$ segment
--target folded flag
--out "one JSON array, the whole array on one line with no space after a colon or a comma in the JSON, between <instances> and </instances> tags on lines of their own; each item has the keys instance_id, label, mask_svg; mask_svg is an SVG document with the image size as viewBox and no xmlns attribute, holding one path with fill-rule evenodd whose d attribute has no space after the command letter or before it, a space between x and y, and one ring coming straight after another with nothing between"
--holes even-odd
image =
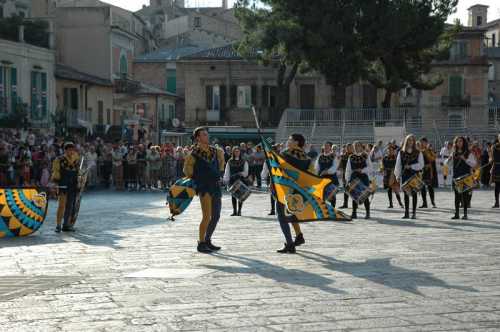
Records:
<instances>
[{"instance_id":1,"label":"folded flag","mask_svg":"<svg viewBox=\"0 0 500 332\"><path fill-rule=\"evenodd\" d=\"M173 220L173 217L181 214L190 204L196 194L196 187L195 183L192 179L188 178L181 178L175 182L175 184L170 187L167 198L167 202L171 215L170 219Z\"/></svg>"}]
</instances>

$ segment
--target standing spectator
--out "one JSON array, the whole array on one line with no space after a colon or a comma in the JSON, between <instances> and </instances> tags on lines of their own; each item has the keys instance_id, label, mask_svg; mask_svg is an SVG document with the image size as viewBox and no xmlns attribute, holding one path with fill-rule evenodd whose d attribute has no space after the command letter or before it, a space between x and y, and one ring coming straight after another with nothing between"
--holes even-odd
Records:
<instances>
[{"instance_id":1,"label":"standing spectator","mask_svg":"<svg viewBox=\"0 0 500 332\"><path fill-rule=\"evenodd\" d=\"M490 185L491 171L491 167L486 166L490 163L489 158L489 152L491 149L491 143L487 142L486 141L483 145L483 149L480 160L481 165L481 182L484 187L488 188Z\"/></svg>"},{"instance_id":2,"label":"standing spectator","mask_svg":"<svg viewBox=\"0 0 500 332\"><path fill-rule=\"evenodd\" d=\"M123 156L122 151L118 145L113 146L112 156L113 183L117 190L124 190L123 175Z\"/></svg>"},{"instance_id":3,"label":"standing spectator","mask_svg":"<svg viewBox=\"0 0 500 332\"><path fill-rule=\"evenodd\" d=\"M127 181L129 190L133 190L138 189L137 172L137 152L134 147L135 146L130 146L129 151L126 158L127 159L128 169L127 175L128 175Z\"/></svg>"},{"instance_id":4,"label":"standing spectator","mask_svg":"<svg viewBox=\"0 0 500 332\"><path fill-rule=\"evenodd\" d=\"M262 180L261 175L265 161L266 157L264 152L262 149L261 145L257 145L254 154L253 158L254 160L254 175L256 179L258 188L261 188L262 184Z\"/></svg>"},{"instance_id":5,"label":"standing spectator","mask_svg":"<svg viewBox=\"0 0 500 332\"><path fill-rule=\"evenodd\" d=\"M107 144L103 146L102 151L101 159L102 171L101 170L103 185L104 183L105 188L109 188L110 186L110 179L112 171L112 150L111 145Z\"/></svg>"},{"instance_id":6,"label":"standing spectator","mask_svg":"<svg viewBox=\"0 0 500 332\"><path fill-rule=\"evenodd\" d=\"M180 146L179 145L176 149L175 155L176 167L176 180L182 177L183 177L184 157L185 159L184 149Z\"/></svg>"},{"instance_id":7,"label":"standing spectator","mask_svg":"<svg viewBox=\"0 0 500 332\"><path fill-rule=\"evenodd\" d=\"M0 186L8 186L10 183L9 178L10 156L10 155L5 144L3 142L0 146Z\"/></svg>"},{"instance_id":8,"label":"standing spectator","mask_svg":"<svg viewBox=\"0 0 500 332\"><path fill-rule=\"evenodd\" d=\"M159 147L155 146L152 146L147 156L148 165L149 173L149 185L151 189L153 189L158 186L159 179L161 167L162 163L160 154Z\"/></svg>"},{"instance_id":9,"label":"standing spectator","mask_svg":"<svg viewBox=\"0 0 500 332\"><path fill-rule=\"evenodd\" d=\"M140 188L141 189L145 188L147 184L148 179L147 178L147 153L143 144L139 144L137 155L137 176Z\"/></svg>"},{"instance_id":10,"label":"standing spectator","mask_svg":"<svg viewBox=\"0 0 500 332\"><path fill-rule=\"evenodd\" d=\"M97 184L97 168L98 156L96 150L96 148L92 145L90 145L88 150L85 155L86 163L87 161L88 173L88 187L92 188L96 186Z\"/></svg>"}]
</instances>

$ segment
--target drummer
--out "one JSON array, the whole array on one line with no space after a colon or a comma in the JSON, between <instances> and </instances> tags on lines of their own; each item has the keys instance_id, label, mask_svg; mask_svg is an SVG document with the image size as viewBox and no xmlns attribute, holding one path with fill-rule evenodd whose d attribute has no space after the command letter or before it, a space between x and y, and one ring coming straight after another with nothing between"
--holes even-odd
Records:
<instances>
[{"instance_id":1,"label":"drummer","mask_svg":"<svg viewBox=\"0 0 500 332\"><path fill-rule=\"evenodd\" d=\"M424 159L422 153L417 148L416 143L416 139L414 135L408 135L405 139L403 146L397 157L394 173L398 181L403 184L422 170L424 166ZM417 192L413 190L412 194L412 219L416 219L417 196ZM403 219L409 219L409 203L410 201L409 196L405 191L404 196L405 213Z\"/></svg>"},{"instance_id":2,"label":"drummer","mask_svg":"<svg viewBox=\"0 0 500 332\"><path fill-rule=\"evenodd\" d=\"M338 187L339 185L339 180L337 174L337 170L338 164L335 151L333 149L333 144L328 141L323 144L321 155L317 159L314 165L315 171L319 176L331 179L334 185ZM334 194L331 200L332 207L336 207L336 197Z\"/></svg>"},{"instance_id":3,"label":"drummer","mask_svg":"<svg viewBox=\"0 0 500 332\"><path fill-rule=\"evenodd\" d=\"M469 151L468 141L463 137L455 137L454 144L454 152L449 158L449 162L452 162L453 176L453 180L455 180L471 174L473 169L477 165L477 161L473 153ZM470 203L469 200L470 195L466 192L459 193L456 188L455 181L453 181L453 186L455 194L455 214L451 219L459 219L459 209L461 204L464 209L464 214L462 219L467 220L467 210Z\"/></svg>"},{"instance_id":4,"label":"drummer","mask_svg":"<svg viewBox=\"0 0 500 332\"><path fill-rule=\"evenodd\" d=\"M248 176L249 168L248 162L241 158L241 151L239 147L235 145L232 149L231 157L226 164L223 180L224 184L228 185L230 188L235 182L240 181L244 182ZM230 216L241 216L241 211L243 202L239 200L234 196L232 196L232 200L233 212Z\"/></svg>"},{"instance_id":5,"label":"drummer","mask_svg":"<svg viewBox=\"0 0 500 332\"><path fill-rule=\"evenodd\" d=\"M384 189L386 189L388 194L389 204L389 208L393 208L393 190L395 194L400 207L404 207L403 206L400 195L398 191L394 191L393 188L397 189L398 185L394 173L395 166L397 157L396 148L393 144L389 143L386 150L386 154L382 160L382 166L384 174L383 182L384 186Z\"/></svg>"},{"instance_id":6,"label":"drummer","mask_svg":"<svg viewBox=\"0 0 500 332\"><path fill-rule=\"evenodd\" d=\"M370 186L370 180L369 176L372 172L372 164L368 155L365 151L362 144L358 141L353 143L354 147L354 153L349 157L346 168L345 177L349 182L349 183L355 179L359 179L367 188ZM364 202L366 212L365 219L370 219L370 200L366 199ZM358 205L355 200L353 200L352 219L357 219L357 209Z\"/></svg>"}]
</instances>

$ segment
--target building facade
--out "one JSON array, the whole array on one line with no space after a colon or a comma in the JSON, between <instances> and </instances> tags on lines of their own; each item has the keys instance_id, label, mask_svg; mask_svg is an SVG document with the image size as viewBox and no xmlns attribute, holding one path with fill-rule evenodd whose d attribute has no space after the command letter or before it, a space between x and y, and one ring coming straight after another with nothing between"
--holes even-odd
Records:
<instances>
[{"instance_id":1,"label":"building facade","mask_svg":"<svg viewBox=\"0 0 500 332\"><path fill-rule=\"evenodd\" d=\"M32 16L32 1L28 0L0 0L0 18L4 18L8 17L17 16L25 17L27 18Z\"/></svg>"},{"instance_id":2,"label":"building facade","mask_svg":"<svg viewBox=\"0 0 500 332\"><path fill-rule=\"evenodd\" d=\"M50 49L38 47L21 42L15 42L4 40L0 40L0 110L1 114L6 115L10 112L15 112L19 111L19 107L23 107L27 112L31 126L35 128L50 128L52 124L52 117L56 108L56 87L54 74L55 68L55 52Z\"/></svg>"}]
</instances>

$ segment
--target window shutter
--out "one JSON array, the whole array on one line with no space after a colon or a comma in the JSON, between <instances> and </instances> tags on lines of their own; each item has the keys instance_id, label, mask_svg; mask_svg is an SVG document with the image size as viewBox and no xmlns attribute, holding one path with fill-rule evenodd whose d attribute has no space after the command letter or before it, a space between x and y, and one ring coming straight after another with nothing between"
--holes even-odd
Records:
<instances>
[{"instance_id":1,"label":"window shutter","mask_svg":"<svg viewBox=\"0 0 500 332\"><path fill-rule=\"evenodd\" d=\"M206 86L206 104L207 110L212 110L213 108L213 87L211 86Z\"/></svg>"},{"instance_id":2,"label":"window shutter","mask_svg":"<svg viewBox=\"0 0 500 332\"><path fill-rule=\"evenodd\" d=\"M70 91L70 105L71 109L76 110L80 109L79 108L79 104L78 99L79 101L78 94L78 90L75 88L71 88Z\"/></svg>"},{"instance_id":3,"label":"window shutter","mask_svg":"<svg viewBox=\"0 0 500 332\"><path fill-rule=\"evenodd\" d=\"M270 107L274 107L276 106L277 92L277 87L273 86L270 87L270 92L269 105Z\"/></svg>"},{"instance_id":4,"label":"window shutter","mask_svg":"<svg viewBox=\"0 0 500 332\"><path fill-rule=\"evenodd\" d=\"M237 105L237 86L235 85L231 85L230 88L230 106L232 107L236 107Z\"/></svg>"},{"instance_id":5,"label":"window shutter","mask_svg":"<svg viewBox=\"0 0 500 332\"><path fill-rule=\"evenodd\" d=\"M254 85L252 85L251 88L251 103L253 106L257 106L257 87Z\"/></svg>"},{"instance_id":6,"label":"window shutter","mask_svg":"<svg viewBox=\"0 0 500 332\"><path fill-rule=\"evenodd\" d=\"M220 86L220 108L221 110L225 110L227 108L226 104L227 96L227 89L225 85L221 85L223 86Z\"/></svg>"},{"instance_id":7,"label":"window shutter","mask_svg":"<svg viewBox=\"0 0 500 332\"><path fill-rule=\"evenodd\" d=\"M462 95L462 77L458 76L451 76L449 80L450 88L450 97L461 97Z\"/></svg>"},{"instance_id":8,"label":"window shutter","mask_svg":"<svg viewBox=\"0 0 500 332\"><path fill-rule=\"evenodd\" d=\"M174 93L176 93L176 70L174 69L167 69L167 86L166 88L167 92Z\"/></svg>"},{"instance_id":9,"label":"window shutter","mask_svg":"<svg viewBox=\"0 0 500 332\"><path fill-rule=\"evenodd\" d=\"M69 107L69 90L68 88L64 88L63 91L63 106L66 111Z\"/></svg>"},{"instance_id":10,"label":"window shutter","mask_svg":"<svg viewBox=\"0 0 500 332\"><path fill-rule=\"evenodd\" d=\"M33 71L31 73L31 116L33 119L37 119L38 117L37 111L38 101L37 79L37 72Z\"/></svg>"},{"instance_id":11,"label":"window shutter","mask_svg":"<svg viewBox=\"0 0 500 332\"><path fill-rule=\"evenodd\" d=\"M42 113L42 118L45 119L47 114L47 74L45 73L41 73L41 87L42 93L41 93Z\"/></svg>"},{"instance_id":12,"label":"window shutter","mask_svg":"<svg viewBox=\"0 0 500 332\"><path fill-rule=\"evenodd\" d=\"M17 69L15 68L11 68L11 100L12 112L15 112L17 107Z\"/></svg>"},{"instance_id":13,"label":"window shutter","mask_svg":"<svg viewBox=\"0 0 500 332\"><path fill-rule=\"evenodd\" d=\"M269 107L269 86L265 85L263 86L262 87L262 102L261 106L265 107Z\"/></svg>"}]
</instances>

